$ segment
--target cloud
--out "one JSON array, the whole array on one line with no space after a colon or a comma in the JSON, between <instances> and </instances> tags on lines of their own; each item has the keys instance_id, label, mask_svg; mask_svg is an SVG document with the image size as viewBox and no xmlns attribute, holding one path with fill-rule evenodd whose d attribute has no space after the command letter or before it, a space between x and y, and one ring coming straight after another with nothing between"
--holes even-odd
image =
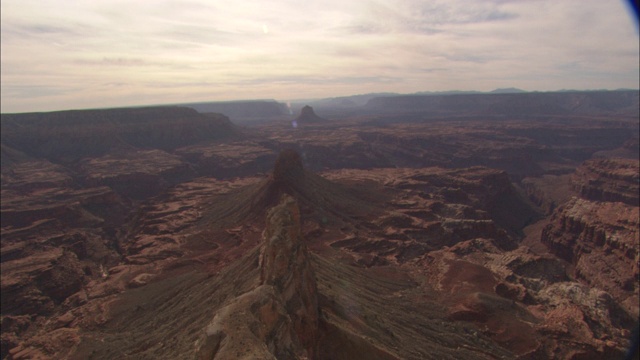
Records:
<instances>
[{"instance_id":1,"label":"cloud","mask_svg":"<svg viewBox=\"0 0 640 360\"><path fill-rule=\"evenodd\" d=\"M55 95L61 95L71 93L76 89L74 89L62 86L43 86L21 85L17 84L10 87L6 90L8 93L7 95L10 97L22 98L26 97L31 98L36 98L47 97Z\"/></svg>"},{"instance_id":2,"label":"cloud","mask_svg":"<svg viewBox=\"0 0 640 360\"><path fill-rule=\"evenodd\" d=\"M104 57L100 60L77 60L76 64L84 66L106 66L129 67L136 67L151 66L152 64L142 59L138 58L110 58Z\"/></svg>"},{"instance_id":3,"label":"cloud","mask_svg":"<svg viewBox=\"0 0 640 360\"><path fill-rule=\"evenodd\" d=\"M3 0L1 13L2 111L24 111L185 101L267 98L323 97L382 91L404 92L450 90L490 90L497 87L516 87L531 90L549 90L567 88L605 88L638 87L638 35L622 3L587 0L577 3L570 0L353 0L311 0L303 5L293 0L222 2L164 0L152 1L96 0L88 2L70 2L59 0Z\"/></svg>"},{"instance_id":4,"label":"cloud","mask_svg":"<svg viewBox=\"0 0 640 360\"><path fill-rule=\"evenodd\" d=\"M312 85L326 85L349 84L365 84L388 83L396 82L402 80L399 78L381 76L326 76L322 77L306 76L273 76L275 77L253 78L230 83L233 85L250 85L289 84L293 84L293 85L302 83Z\"/></svg>"}]
</instances>

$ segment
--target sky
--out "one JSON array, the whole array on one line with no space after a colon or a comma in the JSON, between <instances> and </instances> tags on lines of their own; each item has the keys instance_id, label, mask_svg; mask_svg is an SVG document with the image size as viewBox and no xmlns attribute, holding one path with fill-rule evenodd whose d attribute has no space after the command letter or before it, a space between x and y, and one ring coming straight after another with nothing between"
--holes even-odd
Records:
<instances>
[{"instance_id":1,"label":"sky","mask_svg":"<svg viewBox=\"0 0 640 360\"><path fill-rule=\"evenodd\" d=\"M638 88L640 80L638 26L625 1L615 0L246 0L239 1L191 0L1 0L1 112L23 112L242 99L275 99L280 101L341 96L377 92L411 93L422 91L474 90L483 91L511 87L532 91Z\"/></svg>"}]
</instances>

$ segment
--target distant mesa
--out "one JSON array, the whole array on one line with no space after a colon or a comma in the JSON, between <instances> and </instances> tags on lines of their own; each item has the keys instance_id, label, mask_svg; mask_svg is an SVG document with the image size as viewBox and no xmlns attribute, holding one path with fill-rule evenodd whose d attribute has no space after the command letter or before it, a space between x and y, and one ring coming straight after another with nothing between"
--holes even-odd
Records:
<instances>
[{"instance_id":1,"label":"distant mesa","mask_svg":"<svg viewBox=\"0 0 640 360\"><path fill-rule=\"evenodd\" d=\"M523 93L527 92L525 91L524 90L512 87L508 87L510 88L498 88L490 92L490 93L499 94L509 94L519 93Z\"/></svg>"},{"instance_id":2,"label":"distant mesa","mask_svg":"<svg viewBox=\"0 0 640 360\"><path fill-rule=\"evenodd\" d=\"M295 120L298 124L303 123L314 123L327 121L327 120L323 118L316 115L312 107L308 105L305 105L301 110L300 114L299 115Z\"/></svg>"},{"instance_id":3,"label":"distant mesa","mask_svg":"<svg viewBox=\"0 0 640 360\"><path fill-rule=\"evenodd\" d=\"M369 111L377 114L402 113L418 113L443 114L449 116L456 114L479 114L497 116L518 116L522 114L535 115L585 115L589 116L598 115L612 115L638 118L639 91L587 91L565 92L520 92L519 89L508 88L506 89L497 89L491 93L436 95L403 95L371 98L364 107Z\"/></svg>"},{"instance_id":4,"label":"distant mesa","mask_svg":"<svg viewBox=\"0 0 640 360\"><path fill-rule=\"evenodd\" d=\"M213 102L190 103L181 105L195 110L201 113L216 113L223 114L234 120L245 119L252 119L270 117L278 117L288 113L288 109L285 104L277 102L274 100L241 100L237 101Z\"/></svg>"},{"instance_id":5,"label":"distant mesa","mask_svg":"<svg viewBox=\"0 0 640 360\"><path fill-rule=\"evenodd\" d=\"M242 132L225 116L218 114L201 114L190 108L174 106L158 106L152 107L63 111L43 113L2 114L1 128L3 149L3 160L11 158L16 159L23 153L30 157L43 158L55 162L72 163L86 157L100 157L119 149L157 149L169 151L186 146L208 142L243 138Z\"/></svg>"}]
</instances>

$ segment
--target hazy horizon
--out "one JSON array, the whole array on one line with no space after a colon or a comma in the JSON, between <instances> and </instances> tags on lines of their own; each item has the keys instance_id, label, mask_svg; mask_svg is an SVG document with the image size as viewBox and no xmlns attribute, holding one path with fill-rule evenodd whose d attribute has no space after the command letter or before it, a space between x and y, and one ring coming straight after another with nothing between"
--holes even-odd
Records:
<instances>
[{"instance_id":1,"label":"hazy horizon","mask_svg":"<svg viewBox=\"0 0 640 360\"><path fill-rule=\"evenodd\" d=\"M382 96L389 93L389 96L422 95L428 96L433 95L450 95L467 94L471 93L476 94L490 94L494 93L509 94L509 92L494 92L497 90L514 89L523 91L520 93L552 93L575 92L621 91L640 91L639 88L599 89L586 89L582 90L570 89L564 89L544 91L529 91L522 89L510 87L512 88L499 88L488 91L479 91L473 90L463 91L459 90L427 91L420 91L412 93L405 93L387 92L340 95L318 98L277 99L271 98L254 99L206 100L194 101L190 100L183 102L148 103L106 106L100 107L89 107L67 108L51 110L43 110L6 112L2 111L2 114L18 114L29 113L66 111L89 110L102 110L152 107L175 106L180 106L194 104L219 103L265 102L276 102L290 107L294 104L311 104L315 102L326 100L346 98L379 94Z\"/></svg>"},{"instance_id":2,"label":"hazy horizon","mask_svg":"<svg viewBox=\"0 0 640 360\"><path fill-rule=\"evenodd\" d=\"M498 88L517 88L530 91L638 89L640 54L637 25L625 2L531 0L527 1L492 0L482 1L337 1L309 2L302 7L290 0L268 2L250 1L222 5L215 2L170 0L153 2L95 1L84 3L59 1L10 0L1 2L1 113L27 112L258 99L290 100L327 98L379 92L410 93L426 91L491 91Z\"/></svg>"}]
</instances>

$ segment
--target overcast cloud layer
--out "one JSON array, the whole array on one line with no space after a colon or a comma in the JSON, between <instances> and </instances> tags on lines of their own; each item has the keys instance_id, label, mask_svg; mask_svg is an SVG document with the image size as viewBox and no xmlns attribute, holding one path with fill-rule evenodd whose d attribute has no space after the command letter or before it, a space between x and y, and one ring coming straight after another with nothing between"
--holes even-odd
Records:
<instances>
[{"instance_id":1,"label":"overcast cloud layer","mask_svg":"<svg viewBox=\"0 0 640 360\"><path fill-rule=\"evenodd\" d=\"M623 1L581 0L477 0L344 0L204 1L153 0L143 1L117 0L2 0L1 5L1 112L17 112L240 99L274 98L279 100L328 97L386 91L408 93L420 91L471 90L487 91L504 86L532 90L638 88L640 63L637 26Z\"/></svg>"}]
</instances>

